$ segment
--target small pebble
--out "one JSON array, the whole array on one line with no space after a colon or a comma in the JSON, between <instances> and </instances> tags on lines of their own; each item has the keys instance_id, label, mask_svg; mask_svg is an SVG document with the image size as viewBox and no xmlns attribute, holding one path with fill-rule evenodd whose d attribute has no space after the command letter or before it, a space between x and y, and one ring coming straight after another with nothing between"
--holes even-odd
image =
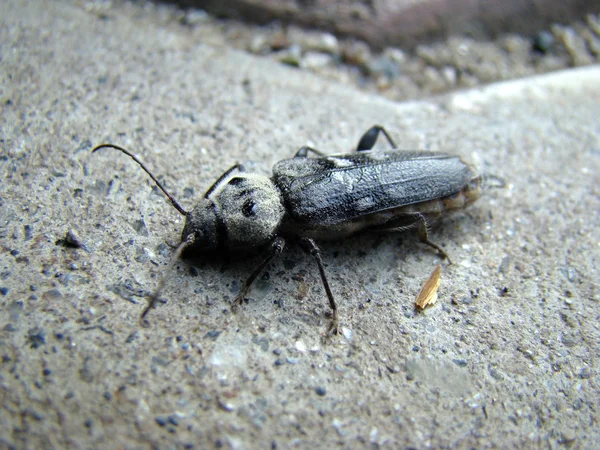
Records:
<instances>
[{"instance_id":1,"label":"small pebble","mask_svg":"<svg viewBox=\"0 0 600 450\"><path fill-rule=\"evenodd\" d=\"M223 410L227 412L231 412L235 410L234 406L232 404L225 402L219 401L218 404L219 407Z\"/></svg>"},{"instance_id":2,"label":"small pebble","mask_svg":"<svg viewBox=\"0 0 600 450\"><path fill-rule=\"evenodd\" d=\"M57 241L57 244L60 244L66 247L75 248L79 248L83 247L83 245L79 238L74 230L69 230L66 234L64 238Z\"/></svg>"},{"instance_id":3,"label":"small pebble","mask_svg":"<svg viewBox=\"0 0 600 450\"><path fill-rule=\"evenodd\" d=\"M31 348L38 348L46 343L45 333L41 330L39 328L29 329L28 339Z\"/></svg>"},{"instance_id":4,"label":"small pebble","mask_svg":"<svg viewBox=\"0 0 600 450\"><path fill-rule=\"evenodd\" d=\"M353 333L351 329L344 327L342 327L342 333L345 339L349 341L351 341L353 337Z\"/></svg>"},{"instance_id":5,"label":"small pebble","mask_svg":"<svg viewBox=\"0 0 600 450\"><path fill-rule=\"evenodd\" d=\"M156 423L160 426L163 427L168 423L168 420L165 418L160 416L155 418Z\"/></svg>"},{"instance_id":6,"label":"small pebble","mask_svg":"<svg viewBox=\"0 0 600 450\"><path fill-rule=\"evenodd\" d=\"M563 440L564 442L569 443L575 440L576 439L576 435L574 431L575 430L569 429L562 431Z\"/></svg>"},{"instance_id":7,"label":"small pebble","mask_svg":"<svg viewBox=\"0 0 600 450\"><path fill-rule=\"evenodd\" d=\"M590 379L591 377L591 373L589 369L587 368L583 368L579 371L578 376L581 379Z\"/></svg>"},{"instance_id":8,"label":"small pebble","mask_svg":"<svg viewBox=\"0 0 600 450\"><path fill-rule=\"evenodd\" d=\"M325 396L326 394L326 388L320 386L315 389L316 394L320 396Z\"/></svg>"},{"instance_id":9,"label":"small pebble","mask_svg":"<svg viewBox=\"0 0 600 450\"><path fill-rule=\"evenodd\" d=\"M214 330L206 333L205 337L210 337L208 338L216 339L221 333L220 331Z\"/></svg>"},{"instance_id":10,"label":"small pebble","mask_svg":"<svg viewBox=\"0 0 600 450\"><path fill-rule=\"evenodd\" d=\"M297 351L301 352L305 352L307 349L305 344L301 341L297 341L295 344L295 347Z\"/></svg>"},{"instance_id":11,"label":"small pebble","mask_svg":"<svg viewBox=\"0 0 600 450\"><path fill-rule=\"evenodd\" d=\"M137 220L133 223L133 227L139 235L144 236L149 236L149 233L144 220L142 219L138 219L140 220Z\"/></svg>"},{"instance_id":12,"label":"small pebble","mask_svg":"<svg viewBox=\"0 0 600 450\"><path fill-rule=\"evenodd\" d=\"M534 51L543 54L549 53L556 39L552 33L546 30L542 30L534 38L532 47Z\"/></svg>"}]
</instances>

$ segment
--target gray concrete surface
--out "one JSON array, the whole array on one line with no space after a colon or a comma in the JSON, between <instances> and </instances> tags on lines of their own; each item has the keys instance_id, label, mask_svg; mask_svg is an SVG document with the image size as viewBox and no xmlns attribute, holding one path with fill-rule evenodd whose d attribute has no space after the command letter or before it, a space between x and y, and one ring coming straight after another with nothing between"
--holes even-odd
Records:
<instances>
[{"instance_id":1,"label":"gray concrete surface","mask_svg":"<svg viewBox=\"0 0 600 450\"><path fill-rule=\"evenodd\" d=\"M600 67L596 66L482 88L428 101L394 104L255 57L190 40L183 29L161 27L160 9L126 5L119 15L103 14L84 2L14 1L2 4L0 35L1 167L0 380L0 443L15 448L594 448L598 441L599 265ZM438 303L421 314L412 308L418 289L440 259L409 234L370 236L322 246L331 284L341 306L342 336L324 340L326 302L314 263L293 247L269 267L240 313L231 315L228 305L256 261L181 263L171 275L163 297L168 301L151 313L149 329L137 324L146 296L158 283L182 227L181 219L132 160L113 151L90 155L91 146L107 140L134 149L188 208L233 161L247 162L251 169L268 174L272 164L307 142L327 152L350 150L362 132L375 122L386 125L403 147L451 151L508 180L509 188L492 192L464 214L453 216L431 234L453 258L454 265L444 267ZM83 248L65 246L67 231L73 230Z\"/></svg>"}]
</instances>

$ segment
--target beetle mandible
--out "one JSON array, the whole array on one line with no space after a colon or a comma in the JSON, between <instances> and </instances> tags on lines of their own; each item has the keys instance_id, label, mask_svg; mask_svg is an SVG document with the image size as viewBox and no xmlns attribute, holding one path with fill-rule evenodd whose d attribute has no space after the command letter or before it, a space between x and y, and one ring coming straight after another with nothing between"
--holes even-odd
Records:
<instances>
[{"instance_id":1,"label":"beetle mandible","mask_svg":"<svg viewBox=\"0 0 600 450\"><path fill-rule=\"evenodd\" d=\"M171 266L184 254L198 254L216 250L228 252L266 249L266 257L246 280L232 305L234 309L243 302L252 284L273 258L283 251L286 239L296 239L303 249L315 259L331 310L332 318L329 332L337 332L339 320L337 306L326 276L320 250L315 241L339 239L367 230L417 230L421 242L437 250L442 257L450 261L443 249L429 240L428 229L430 224L444 214L466 207L478 199L491 180L497 182L496 187L504 186L503 180L492 175L481 174L457 156L436 152L398 150L390 135L383 127L377 125L370 128L360 139L355 153L328 155L308 146L301 147L293 157L275 163L272 177L249 173L241 164L235 164L220 176L206 192L201 201L189 211L185 210L136 156L120 146L103 143L93 149L112 148L123 152L140 165L167 197L175 209L186 218L181 240L171 260ZM156 304L166 281L164 275L141 315L141 321ZM380 133L386 138L392 150L372 150ZM317 157L308 158L310 152Z\"/></svg>"}]
</instances>

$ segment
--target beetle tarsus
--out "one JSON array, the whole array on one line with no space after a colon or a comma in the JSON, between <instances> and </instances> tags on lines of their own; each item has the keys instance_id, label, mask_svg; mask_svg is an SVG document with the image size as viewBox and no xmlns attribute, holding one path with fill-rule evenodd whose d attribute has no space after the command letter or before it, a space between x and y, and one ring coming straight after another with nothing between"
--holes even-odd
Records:
<instances>
[{"instance_id":1,"label":"beetle tarsus","mask_svg":"<svg viewBox=\"0 0 600 450\"><path fill-rule=\"evenodd\" d=\"M327 336L336 336L341 334L341 331L339 325L339 316L336 309L336 311L334 311L332 316L330 325L327 332Z\"/></svg>"}]
</instances>

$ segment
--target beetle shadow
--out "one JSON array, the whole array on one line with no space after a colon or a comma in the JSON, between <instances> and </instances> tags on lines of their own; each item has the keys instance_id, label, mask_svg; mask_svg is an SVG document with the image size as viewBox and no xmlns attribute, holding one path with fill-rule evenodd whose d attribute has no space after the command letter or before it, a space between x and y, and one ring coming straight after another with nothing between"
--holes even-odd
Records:
<instances>
[{"instance_id":1,"label":"beetle shadow","mask_svg":"<svg viewBox=\"0 0 600 450\"><path fill-rule=\"evenodd\" d=\"M327 277L338 303L352 292L359 296L361 291L373 295L375 300L382 301L387 299L377 297L378 286L388 281L396 283L397 272L403 265L430 259L432 263L440 259L439 253L419 241L418 233L415 229L401 232L385 231L370 233L360 233L345 240L318 242ZM301 245L293 239L289 239L283 252L272 260L254 282L245 299L245 303L267 299L282 309L286 303L304 299L308 296L314 297L316 307L327 311L326 298L316 261L302 249ZM254 269L264 261L269 252L267 248L235 253L207 253L200 256L186 256L176 264L179 271L187 271L198 280L191 282L195 293L199 295L209 295L223 307L229 307ZM448 248L447 243L460 241L461 229L474 230L487 219L479 214L463 214L445 218L442 222L433 224L430 230L430 238L453 256L453 250ZM309 294L315 284L320 286ZM213 288L215 281L219 283L218 288ZM318 317L313 317L310 322L318 321ZM299 319L305 323L310 319ZM470 222L467 226L461 221ZM180 276L189 276L180 272Z\"/></svg>"},{"instance_id":2,"label":"beetle shadow","mask_svg":"<svg viewBox=\"0 0 600 450\"><path fill-rule=\"evenodd\" d=\"M384 247L391 247L390 251L400 255L419 253L428 254L439 257L439 253L419 241L417 230L397 231L391 230L361 233L339 240L316 240L325 264L328 267L333 259L343 264L348 263L359 257L368 256ZM229 272L244 274L262 262L269 253L269 245L257 249L232 253L226 252L207 252L201 255L184 255L181 261L197 269L216 271L222 274ZM429 229L429 236L432 241L439 243L441 247L446 248L449 241L455 241L459 239L461 222L466 221L472 222L467 228L475 228L485 223L486 219L477 214L463 214L447 217L443 221L433 223ZM313 267L312 257L303 250L299 242L295 239L287 239L284 251L270 262L265 270L278 271L298 266L289 262L307 260L306 267ZM281 264L281 270L276 267Z\"/></svg>"}]
</instances>

